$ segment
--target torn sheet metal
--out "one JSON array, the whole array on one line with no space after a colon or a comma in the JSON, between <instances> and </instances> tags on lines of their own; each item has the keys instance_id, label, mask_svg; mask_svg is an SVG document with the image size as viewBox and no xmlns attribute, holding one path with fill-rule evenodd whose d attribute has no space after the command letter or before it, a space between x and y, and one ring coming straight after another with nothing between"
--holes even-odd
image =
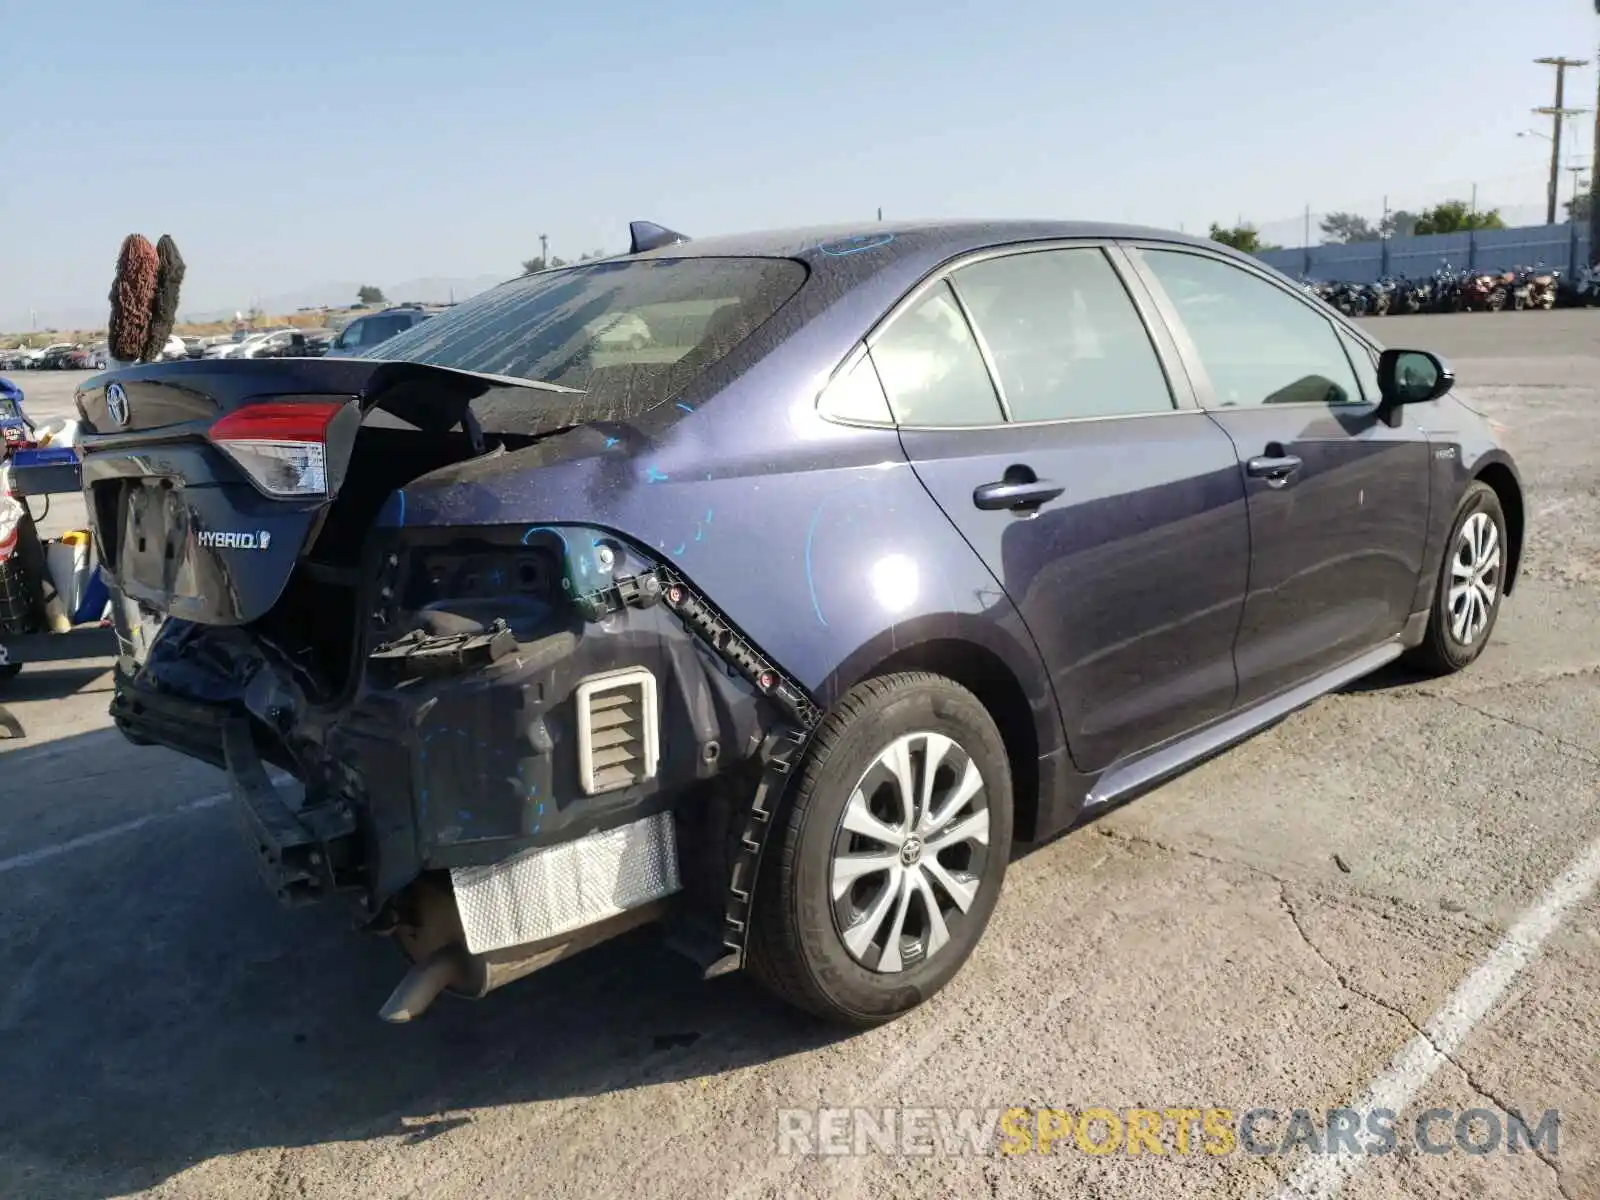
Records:
<instances>
[{"instance_id":1,"label":"torn sheet metal","mask_svg":"<svg viewBox=\"0 0 1600 1200\"><path fill-rule=\"evenodd\" d=\"M492 866L456 868L450 873L468 949L475 954L538 941L584 926L679 891L681 886L673 815L665 811L626 825L552 846L536 848Z\"/></svg>"}]
</instances>

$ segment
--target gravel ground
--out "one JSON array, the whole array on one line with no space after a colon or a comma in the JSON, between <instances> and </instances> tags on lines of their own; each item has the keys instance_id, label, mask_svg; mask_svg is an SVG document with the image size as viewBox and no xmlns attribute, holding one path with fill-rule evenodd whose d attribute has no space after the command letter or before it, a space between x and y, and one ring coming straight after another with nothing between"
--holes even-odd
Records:
<instances>
[{"instance_id":1,"label":"gravel ground","mask_svg":"<svg viewBox=\"0 0 1600 1200\"><path fill-rule=\"evenodd\" d=\"M1328 698L1164 788L1015 860L994 923L971 963L938 999L893 1025L853 1037L797 1019L739 977L708 985L645 936L616 942L473 1003L444 1002L414 1026L385 1027L374 1014L401 971L392 948L350 934L337 910L282 911L255 880L213 771L158 749L134 749L106 728L107 682L100 663L26 672L4 694L30 734L0 758L0 1196L221 1197L740 1196L1277 1197L1291 1180L1310 1194L1358 1197L1600 1197L1600 852L1600 470L1600 312L1384 319L1378 336L1450 355L1465 390L1505 427L1529 486L1530 544L1523 579L1480 663L1448 681L1418 681L1392 671ZM1485 1110L1474 1126L1560 1109L1557 1152L1397 1153L1336 1159L1227 1152L1089 1154L1067 1136L1051 1154L911 1154L780 1154L780 1110L893 1106L1324 1110L1341 1104L1402 1109L1400 1127L1427 1108ZM74 376L21 376L35 415L65 410Z\"/></svg>"}]
</instances>

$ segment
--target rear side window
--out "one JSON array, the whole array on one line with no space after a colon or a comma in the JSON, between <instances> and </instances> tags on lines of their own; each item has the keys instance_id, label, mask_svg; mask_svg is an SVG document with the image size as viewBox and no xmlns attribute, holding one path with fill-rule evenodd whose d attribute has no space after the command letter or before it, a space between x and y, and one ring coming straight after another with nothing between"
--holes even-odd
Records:
<instances>
[{"instance_id":1,"label":"rear side window","mask_svg":"<svg viewBox=\"0 0 1600 1200\"><path fill-rule=\"evenodd\" d=\"M1130 415L1171 411L1175 403L1147 329L1105 254L1096 247L1019 253L980 262L955 272L955 285L991 355L1013 422Z\"/></svg>"},{"instance_id":2,"label":"rear side window","mask_svg":"<svg viewBox=\"0 0 1600 1200\"><path fill-rule=\"evenodd\" d=\"M805 265L785 258L704 258L610 260L527 276L502 285L417 324L377 348L371 357L408 361L558 385L584 394L569 409L580 419L618 419L644 412L666 401L749 336L801 288L807 276Z\"/></svg>"},{"instance_id":3,"label":"rear side window","mask_svg":"<svg viewBox=\"0 0 1600 1200\"><path fill-rule=\"evenodd\" d=\"M870 352L896 421L903 426L966 426L998 424L1005 420L992 382L973 334L948 284L943 281L928 290L913 306L895 318L874 341Z\"/></svg>"}]
</instances>

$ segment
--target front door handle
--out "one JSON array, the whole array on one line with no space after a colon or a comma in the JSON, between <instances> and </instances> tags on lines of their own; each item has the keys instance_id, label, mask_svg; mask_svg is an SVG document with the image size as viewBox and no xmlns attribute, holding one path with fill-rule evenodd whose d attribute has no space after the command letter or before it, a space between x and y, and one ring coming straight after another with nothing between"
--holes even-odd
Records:
<instances>
[{"instance_id":1,"label":"front door handle","mask_svg":"<svg viewBox=\"0 0 1600 1200\"><path fill-rule=\"evenodd\" d=\"M1282 486L1302 466L1302 461L1299 457L1291 455L1266 455L1252 458L1246 464L1247 474L1253 477L1266 479L1271 486Z\"/></svg>"},{"instance_id":2,"label":"front door handle","mask_svg":"<svg viewBox=\"0 0 1600 1200\"><path fill-rule=\"evenodd\" d=\"M983 484L976 487L973 493L973 502L977 508L987 511L1035 507L1059 496L1065 491L1064 485L1058 485L1048 480L1037 479L1029 481L1002 480Z\"/></svg>"}]
</instances>

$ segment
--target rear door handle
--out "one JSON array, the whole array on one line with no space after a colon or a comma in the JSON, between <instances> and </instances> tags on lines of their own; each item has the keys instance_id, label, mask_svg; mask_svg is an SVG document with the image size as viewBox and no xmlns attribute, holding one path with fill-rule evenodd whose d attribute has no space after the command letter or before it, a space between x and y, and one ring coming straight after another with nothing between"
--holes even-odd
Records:
<instances>
[{"instance_id":1,"label":"rear door handle","mask_svg":"<svg viewBox=\"0 0 1600 1200\"><path fill-rule=\"evenodd\" d=\"M1270 455L1254 457L1246 463L1247 474L1253 477L1264 478L1272 485L1281 486L1301 467L1302 461L1299 457L1291 455Z\"/></svg>"},{"instance_id":2,"label":"rear door handle","mask_svg":"<svg viewBox=\"0 0 1600 1200\"><path fill-rule=\"evenodd\" d=\"M973 502L978 509L989 511L1033 507L1060 496L1065 490L1064 486L1043 479L1024 482L1002 480L979 485L973 491Z\"/></svg>"}]
</instances>

